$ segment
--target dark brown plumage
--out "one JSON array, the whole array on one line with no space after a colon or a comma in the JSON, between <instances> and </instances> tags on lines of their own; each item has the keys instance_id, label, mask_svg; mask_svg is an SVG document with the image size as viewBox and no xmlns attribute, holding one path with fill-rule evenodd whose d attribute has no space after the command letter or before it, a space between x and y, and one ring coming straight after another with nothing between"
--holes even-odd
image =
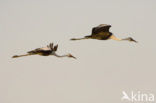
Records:
<instances>
[{"instance_id":1,"label":"dark brown plumage","mask_svg":"<svg viewBox=\"0 0 156 103\"><path fill-rule=\"evenodd\" d=\"M46 47L40 48L34 49L36 50L28 51L27 53L32 55L36 55L37 54L43 56L49 56L49 55L53 53L51 52L56 52L57 50L58 45L53 46L53 43L51 43Z\"/></svg>"}]
</instances>

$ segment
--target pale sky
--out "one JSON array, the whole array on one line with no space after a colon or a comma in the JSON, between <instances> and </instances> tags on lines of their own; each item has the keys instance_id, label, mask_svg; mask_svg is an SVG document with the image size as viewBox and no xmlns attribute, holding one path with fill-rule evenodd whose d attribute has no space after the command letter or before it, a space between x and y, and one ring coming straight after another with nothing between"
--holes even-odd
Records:
<instances>
[{"instance_id":1,"label":"pale sky","mask_svg":"<svg viewBox=\"0 0 156 103\"><path fill-rule=\"evenodd\" d=\"M122 93L123 90L128 92L133 91L149 92L156 95L156 45L156 36L155 32L156 24L156 0L63 0L0 0L0 36L1 34L0 43L1 47L0 52L1 60L0 69L0 103L126 103L121 101ZM91 34L91 28L101 24L111 24L112 26L110 30L115 35L120 38L128 37L130 36L139 41L139 43L121 42L110 40L105 41L95 40L91 40L71 41L68 39L75 37L82 37ZM59 45L57 54L63 54L70 53L79 58L76 60L68 58L59 58L52 56L47 57L37 56L32 56L14 59L10 58L16 54L25 54L26 52L36 48L45 46L51 42L58 43Z\"/></svg>"}]
</instances>

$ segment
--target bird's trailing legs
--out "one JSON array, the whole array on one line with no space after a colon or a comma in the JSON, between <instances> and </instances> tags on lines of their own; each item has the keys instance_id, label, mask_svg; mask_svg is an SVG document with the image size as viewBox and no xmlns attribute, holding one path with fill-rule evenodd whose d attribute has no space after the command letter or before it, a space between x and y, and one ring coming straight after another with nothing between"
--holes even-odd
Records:
<instances>
[{"instance_id":1,"label":"bird's trailing legs","mask_svg":"<svg viewBox=\"0 0 156 103\"><path fill-rule=\"evenodd\" d=\"M69 40L78 40L89 39L88 37L84 37L82 38L73 38Z\"/></svg>"},{"instance_id":2,"label":"bird's trailing legs","mask_svg":"<svg viewBox=\"0 0 156 103\"><path fill-rule=\"evenodd\" d=\"M33 54L25 54L23 55L15 55L11 58L16 58L25 56L29 56Z\"/></svg>"}]
</instances>

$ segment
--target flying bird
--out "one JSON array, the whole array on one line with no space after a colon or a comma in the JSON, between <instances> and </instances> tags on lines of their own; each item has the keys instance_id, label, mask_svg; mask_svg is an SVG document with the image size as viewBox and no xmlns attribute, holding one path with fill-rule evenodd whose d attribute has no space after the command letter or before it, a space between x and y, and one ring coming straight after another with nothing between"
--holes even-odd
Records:
<instances>
[{"instance_id":1,"label":"flying bird","mask_svg":"<svg viewBox=\"0 0 156 103\"><path fill-rule=\"evenodd\" d=\"M53 43L49 43L51 44L47 45L47 47L39 48L35 49L31 51L28 51L27 54L21 55L15 55L11 58L16 58L25 56L36 55L44 56L48 56L52 55L60 58L61 57L67 57L76 59L76 57L75 57L69 53L69 54L64 55L60 55L56 54L56 53L58 46L58 45L53 46Z\"/></svg>"},{"instance_id":2,"label":"flying bird","mask_svg":"<svg viewBox=\"0 0 156 103\"><path fill-rule=\"evenodd\" d=\"M86 36L82 38L73 38L70 40L77 40L88 39L92 39L105 40L112 39L118 41L126 41L124 40L135 42L137 43L137 41L130 37L129 37L122 39L118 38L115 36L114 35L114 34L109 31L109 30L111 26L112 25L103 24L98 25L100 26L94 27L93 26L92 31L91 35Z\"/></svg>"}]
</instances>

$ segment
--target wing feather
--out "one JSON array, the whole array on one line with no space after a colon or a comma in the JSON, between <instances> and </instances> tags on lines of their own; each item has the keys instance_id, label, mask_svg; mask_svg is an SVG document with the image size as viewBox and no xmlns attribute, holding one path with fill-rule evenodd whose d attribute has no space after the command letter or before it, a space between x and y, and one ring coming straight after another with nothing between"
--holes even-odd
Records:
<instances>
[{"instance_id":1,"label":"wing feather","mask_svg":"<svg viewBox=\"0 0 156 103\"><path fill-rule=\"evenodd\" d=\"M49 46L51 49L52 51L53 49L53 43L50 43Z\"/></svg>"},{"instance_id":2,"label":"wing feather","mask_svg":"<svg viewBox=\"0 0 156 103\"><path fill-rule=\"evenodd\" d=\"M109 32L109 27L110 29L111 25L104 24L100 24L99 26L93 28L92 31L92 35L94 35L98 34L102 32Z\"/></svg>"},{"instance_id":3,"label":"wing feather","mask_svg":"<svg viewBox=\"0 0 156 103\"><path fill-rule=\"evenodd\" d=\"M45 53L49 53L55 51L57 51L58 45L55 45L53 48L53 43L49 43L51 44L47 45L47 47L39 48L29 51L26 53L33 54L38 54L43 53L41 54Z\"/></svg>"},{"instance_id":4,"label":"wing feather","mask_svg":"<svg viewBox=\"0 0 156 103\"><path fill-rule=\"evenodd\" d=\"M54 51L57 51L58 45L58 44L54 46Z\"/></svg>"}]
</instances>

